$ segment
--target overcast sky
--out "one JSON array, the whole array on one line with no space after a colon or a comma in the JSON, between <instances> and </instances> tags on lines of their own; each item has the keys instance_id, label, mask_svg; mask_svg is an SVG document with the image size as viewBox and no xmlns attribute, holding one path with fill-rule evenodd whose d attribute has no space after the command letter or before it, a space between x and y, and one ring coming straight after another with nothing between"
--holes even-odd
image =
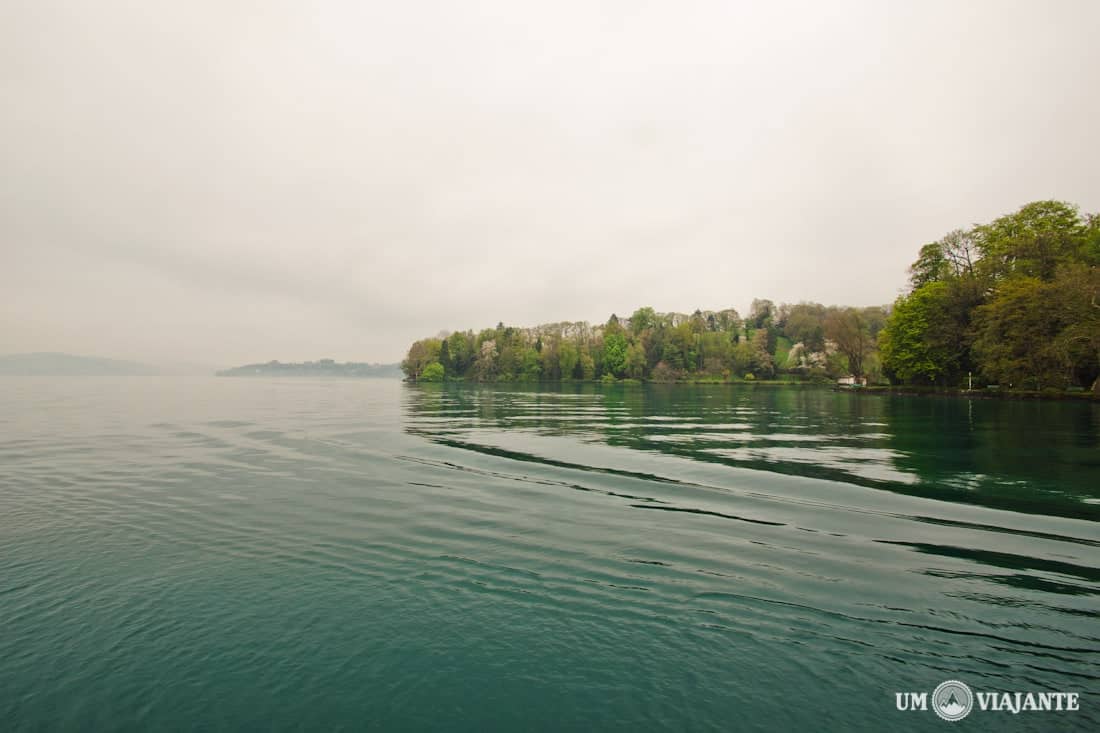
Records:
<instances>
[{"instance_id":1,"label":"overcast sky","mask_svg":"<svg viewBox=\"0 0 1100 733\"><path fill-rule=\"evenodd\" d=\"M754 297L863 305L892 302L920 245L953 228L991 219L1035 198L1059 198L1099 211L1100 1L717 2L428 2L225 0L214 2L5 0L0 10L0 353L49 350L161 362L184 360L223 365L272 359L398 360L411 340L440 331L565 320L599 321L649 303L660 311L737 307L743 314Z\"/></svg>"}]
</instances>

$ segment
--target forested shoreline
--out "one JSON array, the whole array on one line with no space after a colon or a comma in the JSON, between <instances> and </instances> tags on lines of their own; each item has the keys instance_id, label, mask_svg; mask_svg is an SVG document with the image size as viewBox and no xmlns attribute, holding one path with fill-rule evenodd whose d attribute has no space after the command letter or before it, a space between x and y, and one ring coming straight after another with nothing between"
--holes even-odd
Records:
<instances>
[{"instance_id":1,"label":"forested shoreline","mask_svg":"<svg viewBox=\"0 0 1100 733\"><path fill-rule=\"evenodd\" d=\"M643 306L628 316L612 315L605 323L563 322L530 327L498 326L480 331L457 331L415 341L401 366L409 381L533 382L579 380L624 380L720 382L773 380L830 382L845 376L871 384L953 389L973 387L1036 391L1090 390L1100 395L1100 215L1082 215L1074 204L1039 200L986 224L955 230L920 248L910 272L909 290L890 305L866 307L830 306L808 302L776 304L766 299L755 299L745 317L733 309L662 314Z\"/></svg>"}]
</instances>

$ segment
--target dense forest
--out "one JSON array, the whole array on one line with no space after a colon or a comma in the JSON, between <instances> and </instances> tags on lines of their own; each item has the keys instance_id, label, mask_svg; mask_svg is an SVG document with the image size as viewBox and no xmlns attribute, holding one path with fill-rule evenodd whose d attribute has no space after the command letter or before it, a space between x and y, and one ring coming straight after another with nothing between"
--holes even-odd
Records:
<instances>
[{"instance_id":1,"label":"dense forest","mask_svg":"<svg viewBox=\"0 0 1100 733\"><path fill-rule=\"evenodd\" d=\"M661 314L645 306L622 318L613 314L606 323L564 322L525 328L501 325L484 330L447 333L414 342L401 366L408 379L416 381L467 380L471 381L648 380L656 381L831 380L845 375L880 383L949 387L993 385L1027 390L1091 388L1100 394L1100 215L1081 215L1075 205L1056 201L1038 201L989 223L953 231L921 248L910 272L909 290L892 305L859 308L804 302L788 305L757 298L744 318L734 309Z\"/></svg>"}]
</instances>

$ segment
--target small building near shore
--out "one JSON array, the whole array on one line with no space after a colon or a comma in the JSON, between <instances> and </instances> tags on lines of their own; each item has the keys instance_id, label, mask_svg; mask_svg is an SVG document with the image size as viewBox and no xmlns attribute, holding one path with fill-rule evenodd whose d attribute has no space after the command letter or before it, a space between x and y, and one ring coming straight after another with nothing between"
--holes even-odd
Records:
<instances>
[{"instance_id":1,"label":"small building near shore","mask_svg":"<svg viewBox=\"0 0 1100 733\"><path fill-rule=\"evenodd\" d=\"M867 379L864 377L856 377L852 375L848 375L838 379L836 383L840 386L854 387L858 386L862 387L867 385Z\"/></svg>"}]
</instances>

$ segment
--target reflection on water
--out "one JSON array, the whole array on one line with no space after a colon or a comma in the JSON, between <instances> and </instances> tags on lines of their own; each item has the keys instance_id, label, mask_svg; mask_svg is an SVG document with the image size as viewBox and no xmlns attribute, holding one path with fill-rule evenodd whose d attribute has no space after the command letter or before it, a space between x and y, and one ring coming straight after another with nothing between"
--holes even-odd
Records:
<instances>
[{"instance_id":1,"label":"reflection on water","mask_svg":"<svg viewBox=\"0 0 1100 733\"><path fill-rule=\"evenodd\" d=\"M491 430L547 436L561 436L747 468L830 479L924 497L1044 514L1100 520L1100 407L1084 403L921 398L840 393L819 389L674 385L621 386L567 385L533 390L428 386L411 390L407 396L413 429L437 439L462 440L479 431Z\"/></svg>"},{"instance_id":2,"label":"reflection on water","mask_svg":"<svg viewBox=\"0 0 1100 733\"><path fill-rule=\"evenodd\" d=\"M708 628L763 640L778 668L785 665L774 644L802 650L801 672L788 677L792 684L839 694L837 685L817 676L836 652L848 656L866 688L927 690L944 678L963 678L983 690L1095 689L1100 648L1096 625L1100 592L1100 428L1100 409L1086 404L973 401L871 396L821 390L686 386L570 386L529 389L408 385L404 395L407 432L449 451L436 467L474 473L493 484L541 486L601 495L619 506L607 537L635 531L631 561L653 569L615 587L655 591L675 568L696 612L714 614ZM978 726L1016 729L1091 729L1100 718L1093 709L1068 720L983 720ZM848 721L852 727L879 727L878 717ZM921 723L931 722L899 718L890 725Z\"/></svg>"},{"instance_id":3,"label":"reflection on water","mask_svg":"<svg viewBox=\"0 0 1100 733\"><path fill-rule=\"evenodd\" d=\"M976 730L1099 730L1100 525L1092 513L1098 485L1096 408L1080 405L891 399L795 389L583 386L528 390L352 381L106 378L101 380L12 380L0 384L0 714L4 730L676 730L947 730L935 715L895 711L894 691L926 691L949 678L981 691L1080 691L1083 710L1072 715L974 713L963 725Z\"/></svg>"},{"instance_id":4,"label":"reflection on water","mask_svg":"<svg viewBox=\"0 0 1100 733\"><path fill-rule=\"evenodd\" d=\"M889 689L962 676L981 689L1093 689L1099 679L1100 639L1095 629L1100 591L1100 419L1100 410L1092 405L885 397L796 388L569 385L531 390L453 386L406 387L406 431L459 453L446 465L516 482L534 482L603 495L658 519L650 525L651 551L638 562L693 570L716 582L695 581L695 603L722 621L715 627L732 632L750 621L753 635L765 634L760 612L783 620L772 638L778 643L800 645L811 660L815 654L803 631L819 634L821 650L863 643L875 652L850 658L887 660L878 673ZM1056 725L1087 730L1098 720L1094 711ZM673 516L696 522L692 535L678 537ZM1012 729L1044 729L1049 721L1015 719ZM750 611L753 603L780 604L769 611ZM653 589L639 578L634 587Z\"/></svg>"}]
</instances>

